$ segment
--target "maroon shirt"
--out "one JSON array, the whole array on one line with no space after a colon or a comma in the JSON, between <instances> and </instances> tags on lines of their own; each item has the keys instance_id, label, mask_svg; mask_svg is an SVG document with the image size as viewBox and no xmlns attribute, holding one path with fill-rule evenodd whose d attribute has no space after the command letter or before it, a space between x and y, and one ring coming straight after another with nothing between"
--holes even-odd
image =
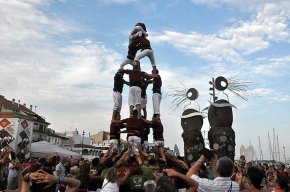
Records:
<instances>
[{"instance_id":1,"label":"maroon shirt","mask_svg":"<svg viewBox=\"0 0 290 192\"><path fill-rule=\"evenodd\" d=\"M110 139L120 139L120 129L123 128L124 128L124 124L120 123L112 123L111 121L110 128Z\"/></svg>"},{"instance_id":2,"label":"maroon shirt","mask_svg":"<svg viewBox=\"0 0 290 192\"><path fill-rule=\"evenodd\" d=\"M150 41L144 36L143 36L139 39L138 40L140 44L141 50L142 51L146 49L152 49L150 43Z\"/></svg>"},{"instance_id":3,"label":"maroon shirt","mask_svg":"<svg viewBox=\"0 0 290 192\"><path fill-rule=\"evenodd\" d=\"M130 87L133 86L137 86L141 88L143 76L145 76L145 72L143 72L135 70L124 70L124 74L125 73L129 75L129 81Z\"/></svg>"},{"instance_id":4,"label":"maroon shirt","mask_svg":"<svg viewBox=\"0 0 290 192\"><path fill-rule=\"evenodd\" d=\"M127 137L131 136L135 136L142 137L143 131L143 120L139 118L135 117L130 117L132 118L128 118L121 121L121 123L126 123L127 125L126 124L127 132Z\"/></svg>"}]
</instances>

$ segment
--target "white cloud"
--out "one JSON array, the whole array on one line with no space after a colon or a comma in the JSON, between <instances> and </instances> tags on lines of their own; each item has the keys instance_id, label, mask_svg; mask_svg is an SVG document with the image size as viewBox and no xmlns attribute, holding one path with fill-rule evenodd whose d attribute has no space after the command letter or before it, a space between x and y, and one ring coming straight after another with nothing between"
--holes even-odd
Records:
<instances>
[{"instance_id":1,"label":"white cloud","mask_svg":"<svg viewBox=\"0 0 290 192\"><path fill-rule=\"evenodd\" d=\"M0 53L2 56L0 59L0 69L1 73L0 78L1 93L8 99L16 98L30 105L30 104L37 105L37 110L40 115L44 115L49 122L52 123L52 127L64 129L66 123L64 119L74 119L79 122L87 119L88 123L91 116L101 116L100 114L106 115L108 119L104 118L101 120L109 122L111 110L112 96L112 83L114 72L121 61L121 57L118 53L102 44L94 42L88 39L71 42L67 42L65 46L59 47L56 43L56 37L63 37L70 33L74 27L55 17L51 17L40 11L39 6L45 6L50 1L0 1L0 13L2 18L0 21L1 42ZM92 127L87 123L83 123L84 127ZM94 124L97 125L98 119L94 118ZM104 126L107 123L102 122Z\"/></svg>"},{"instance_id":2,"label":"white cloud","mask_svg":"<svg viewBox=\"0 0 290 192\"><path fill-rule=\"evenodd\" d=\"M252 95L259 97L261 97L274 102L282 102L289 101L290 99L289 95L283 94L285 93L275 91L275 90L268 88L256 88L258 89L251 90Z\"/></svg>"},{"instance_id":3,"label":"white cloud","mask_svg":"<svg viewBox=\"0 0 290 192\"><path fill-rule=\"evenodd\" d=\"M238 48L243 50L245 54L249 54L268 47L271 40L272 41L279 41L283 39L287 39L289 37L289 33L287 27L287 20L289 20L289 16L287 12L283 12L287 9L281 5L275 4L266 4L257 14L254 20L247 22L240 22L240 25L238 27L234 27L221 31L220 36L224 38L228 39ZM290 8L290 4L289 2L288 8Z\"/></svg>"},{"instance_id":4,"label":"white cloud","mask_svg":"<svg viewBox=\"0 0 290 192\"><path fill-rule=\"evenodd\" d=\"M251 10L259 8L263 6L268 3L283 3L286 1L284 0L192 0L193 3L198 4L203 4L212 7L219 7L222 5L237 6L240 8Z\"/></svg>"},{"instance_id":5,"label":"white cloud","mask_svg":"<svg viewBox=\"0 0 290 192\"><path fill-rule=\"evenodd\" d=\"M290 1L289 3L271 4L266 4L257 12L255 17L250 21L239 21L231 27L226 28L215 34L209 35L205 35L192 32L188 34L181 33L174 31L164 31L163 34L155 34L151 39L156 42L166 42L179 49L186 52L195 54L210 61L219 62L243 63L245 62L243 58L244 55L252 54L258 51L269 48L272 42L286 41L289 37L289 29L286 22L290 20Z\"/></svg>"},{"instance_id":6,"label":"white cloud","mask_svg":"<svg viewBox=\"0 0 290 192\"><path fill-rule=\"evenodd\" d=\"M193 53L197 55L210 61L220 62L223 61L227 61L235 63L239 63L244 62L240 56L231 46L229 41L225 39L217 38L216 36L204 35L193 32L189 34L183 34L178 32L172 31L164 31L164 33L160 35L156 35L150 38L155 42L165 42L169 43L173 46L185 52L189 53Z\"/></svg>"},{"instance_id":7,"label":"white cloud","mask_svg":"<svg viewBox=\"0 0 290 192\"><path fill-rule=\"evenodd\" d=\"M12 1L0 1L0 12L1 16L0 25L0 31L1 35L0 39L1 41L2 47L12 46L16 45L20 47L25 47L38 42L34 41L44 40L50 36L48 35L56 34L65 33L72 29L72 27L57 19L46 15L42 12L38 10L38 7L46 5L49 2L46 0L38 1L34 0L28 1L10 0Z\"/></svg>"},{"instance_id":8,"label":"white cloud","mask_svg":"<svg viewBox=\"0 0 290 192\"><path fill-rule=\"evenodd\" d=\"M281 77L286 76L290 74L290 56L286 56L286 57L279 58L263 59L258 60L259 64L253 68L254 73L260 74L272 77Z\"/></svg>"}]
</instances>

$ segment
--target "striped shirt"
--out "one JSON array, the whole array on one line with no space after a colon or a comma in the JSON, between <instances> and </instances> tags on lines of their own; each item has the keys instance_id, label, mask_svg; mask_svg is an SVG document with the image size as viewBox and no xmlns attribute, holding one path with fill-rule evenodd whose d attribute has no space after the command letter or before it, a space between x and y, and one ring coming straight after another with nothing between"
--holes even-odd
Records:
<instances>
[{"instance_id":1,"label":"striped shirt","mask_svg":"<svg viewBox=\"0 0 290 192\"><path fill-rule=\"evenodd\" d=\"M197 191L200 192L238 192L240 191L238 182L232 181L231 181L230 177L218 177L213 180L210 180L205 178L201 178L198 176L194 174L191 177L191 178L199 183Z\"/></svg>"}]
</instances>

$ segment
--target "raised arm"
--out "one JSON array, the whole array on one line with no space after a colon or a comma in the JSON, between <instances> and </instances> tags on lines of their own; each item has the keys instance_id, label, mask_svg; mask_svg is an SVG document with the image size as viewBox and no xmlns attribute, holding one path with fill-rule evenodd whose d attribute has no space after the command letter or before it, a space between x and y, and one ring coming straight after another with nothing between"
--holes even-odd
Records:
<instances>
[{"instance_id":1,"label":"raised arm","mask_svg":"<svg viewBox=\"0 0 290 192\"><path fill-rule=\"evenodd\" d=\"M128 86L130 86L130 83L127 81L123 79L123 83L127 85Z\"/></svg>"},{"instance_id":2,"label":"raised arm","mask_svg":"<svg viewBox=\"0 0 290 192\"><path fill-rule=\"evenodd\" d=\"M204 162L206 161L206 157L203 155L201 155L201 156L192 166L188 171L186 175L186 176L190 177L194 174L198 174L197 173L203 163Z\"/></svg>"},{"instance_id":3,"label":"raised arm","mask_svg":"<svg viewBox=\"0 0 290 192\"><path fill-rule=\"evenodd\" d=\"M124 176L121 178L119 178L117 182L118 186L122 185L128 178L130 174L130 173L129 169L127 169Z\"/></svg>"},{"instance_id":4,"label":"raised arm","mask_svg":"<svg viewBox=\"0 0 290 192\"><path fill-rule=\"evenodd\" d=\"M193 192L197 191L198 183L189 177L176 171L173 169L165 169L162 171L166 172L168 176L172 177L176 177L181 179L189 185L189 189L188 187L187 192Z\"/></svg>"},{"instance_id":5,"label":"raised arm","mask_svg":"<svg viewBox=\"0 0 290 192\"><path fill-rule=\"evenodd\" d=\"M73 178L67 177L63 177L63 178L51 175L44 171L40 170L36 172L34 173L36 174L32 175L33 173L29 175L30 180L34 180L38 182L39 183L43 183L52 184L56 183L60 184L62 183L68 186L66 192L76 192L78 189L81 183L79 180Z\"/></svg>"},{"instance_id":6,"label":"raised arm","mask_svg":"<svg viewBox=\"0 0 290 192\"><path fill-rule=\"evenodd\" d=\"M143 163L142 156L141 157L142 153L142 148L141 150L140 145L137 150L138 150L136 153L136 159L138 162L138 163L140 167Z\"/></svg>"}]
</instances>

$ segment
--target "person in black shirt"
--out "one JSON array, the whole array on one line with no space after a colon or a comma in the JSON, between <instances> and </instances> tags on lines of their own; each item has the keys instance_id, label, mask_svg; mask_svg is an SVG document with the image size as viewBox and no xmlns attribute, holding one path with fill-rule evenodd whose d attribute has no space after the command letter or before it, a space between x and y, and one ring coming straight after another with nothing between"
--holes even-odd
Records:
<instances>
[{"instance_id":1,"label":"person in black shirt","mask_svg":"<svg viewBox=\"0 0 290 192\"><path fill-rule=\"evenodd\" d=\"M146 91L149 84L153 82L154 81L150 80L144 78L141 83L141 109L143 112L143 118L146 119L147 119L147 96Z\"/></svg>"},{"instance_id":2,"label":"person in black shirt","mask_svg":"<svg viewBox=\"0 0 290 192\"><path fill-rule=\"evenodd\" d=\"M122 96L123 86L124 84L129 85L129 83L123 79L124 72L123 74L122 70L118 70L114 77L114 86L113 91L114 105L112 119L113 122L116 118L116 116L119 112L120 113L122 105Z\"/></svg>"},{"instance_id":3,"label":"person in black shirt","mask_svg":"<svg viewBox=\"0 0 290 192\"><path fill-rule=\"evenodd\" d=\"M156 70L152 70L152 75L154 76L153 81L153 91L152 100L153 106L154 118L156 118L156 120L160 119L160 104L162 97L161 90L162 84L161 75L160 77L159 72L156 68Z\"/></svg>"}]
</instances>

